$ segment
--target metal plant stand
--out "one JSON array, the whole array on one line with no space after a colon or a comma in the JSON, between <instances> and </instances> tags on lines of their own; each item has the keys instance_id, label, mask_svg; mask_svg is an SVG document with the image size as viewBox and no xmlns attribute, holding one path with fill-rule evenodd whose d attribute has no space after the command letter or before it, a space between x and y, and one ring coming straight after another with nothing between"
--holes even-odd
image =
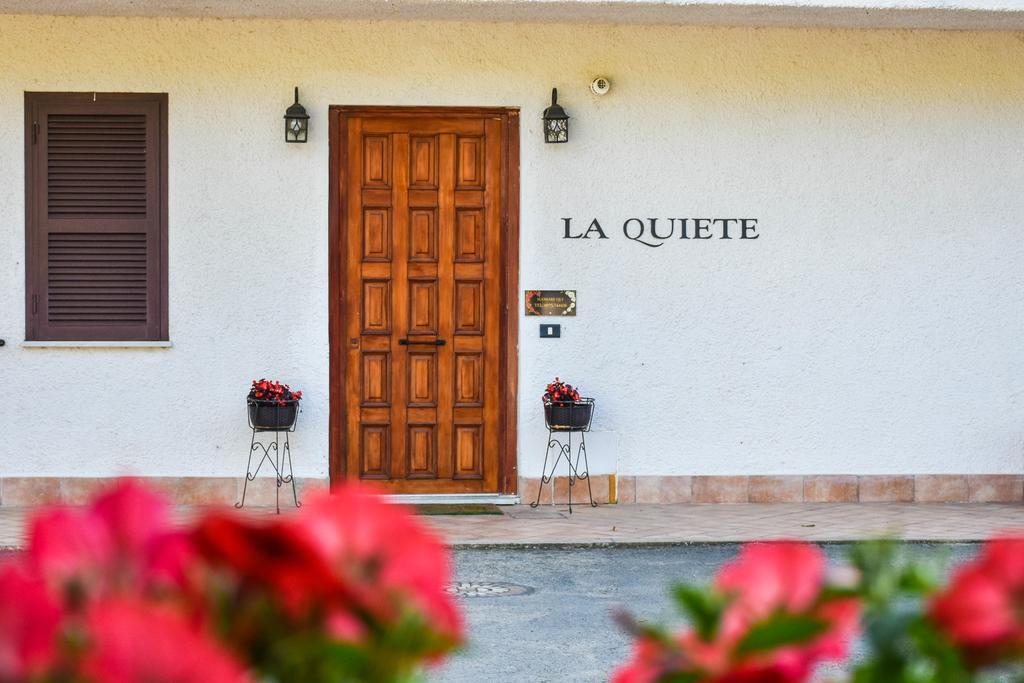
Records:
<instances>
[{"instance_id":1,"label":"metal plant stand","mask_svg":"<svg viewBox=\"0 0 1024 683\"><path fill-rule=\"evenodd\" d=\"M544 485L551 484L551 500L552 506L556 505L554 479L557 468L564 457L567 464L569 478L568 497L568 511L572 515L572 493L577 481L586 480L590 507L598 507L593 499L585 441L585 433L590 431L594 408L594 398L585 398L575 402L567 403L545 404L545 420L549 431L541 480L536 500L530 504L533 509L539 506ZM573 449L573 433L579 434L579 442L574 458ZM548 465L553 448L556 454L549 470ZM580 464L581 459L583 466L581 471Z\"/></svg>"},{"instance_id":2,"label":"metal plant stand","mask_svg":"<svg viewBox=\"0 0 1024 683\"><path fill-rule=\"evenodd\" d=\"M298 406L294 404L294 415L290 415L270 421L271 426L255 423L253 406L257 404L250 398L247 411L252 435L241 500L235 504L236 509L244 506L248 483L255 480L264 463L269 463L275 474L275 504L277 513L280 514L280 488L287 484L291 485L295 507L301 507L297 494L296 484L293 472L289 439L289 433L294 432L297 422ZM252 468L253 453L261 453L255 471ZM266 435L265 440L257 437ZM268 437L273 433L273 441ZM265 405L260 410L267 410Z\"/></svg>"}]
</instances>

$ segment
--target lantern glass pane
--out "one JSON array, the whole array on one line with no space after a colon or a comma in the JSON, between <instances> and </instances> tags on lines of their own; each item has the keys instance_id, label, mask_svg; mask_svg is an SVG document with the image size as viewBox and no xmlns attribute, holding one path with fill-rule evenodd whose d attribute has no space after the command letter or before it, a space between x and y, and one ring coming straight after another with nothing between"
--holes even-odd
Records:
<instances>
[{"instance_id":1,"label":"lantern glass pane","mask_svg":"<svg viewBox=\"0 0 1024 683\"><path fill-rule=\"evenodd\" d=\"M545 132L546 142L567 142L568 136L568 119L545 119L546 128Z\"/></svg>"},{"instance_id":2,"label":"lantern glass pane","mask_svg":"<svg viewBox=\"0 0 1024 683\"><path fill-rule=\"evenodd\" d=\"M305 142L308 134L308 120L299 118L288 118L285 120L286 128L286 141L291 142Z\"/></svg>"}]
</instances>

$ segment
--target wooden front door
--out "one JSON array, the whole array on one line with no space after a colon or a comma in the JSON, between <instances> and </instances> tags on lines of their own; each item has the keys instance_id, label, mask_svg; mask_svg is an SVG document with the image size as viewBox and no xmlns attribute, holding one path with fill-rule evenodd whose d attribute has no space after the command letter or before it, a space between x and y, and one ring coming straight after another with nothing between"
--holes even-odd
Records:
<instances>
[{"instance_id":1,"label":"wooden front door","mask_svg":"<svg viewBox=\"0 0 1024 683\"><path fill-rule=\"evenodd\" d=\"M332 159L339 167L332 175L336 189L337 268L331 268L338 316L332 316L332 392L340 404L332 410L332 476L367 480L394 493L483 493L513 490L507 458L509 419L505 401L515 405L515 378L508 375L510 352L514 361L514 337L508 336L511 314L508 286L516 257L509 244L511 115L507 110L334 109L332 116Z\"/></svg>"}]
</instances>

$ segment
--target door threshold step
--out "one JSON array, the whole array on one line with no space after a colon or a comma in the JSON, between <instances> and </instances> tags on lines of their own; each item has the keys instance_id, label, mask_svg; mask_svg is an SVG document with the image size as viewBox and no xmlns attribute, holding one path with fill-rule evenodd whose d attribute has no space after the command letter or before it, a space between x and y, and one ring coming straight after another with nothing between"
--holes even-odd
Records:
<instances>
[{"instance_id":1,"label":"door threshold step","mask_svg":"<svg viewBox=\"0 0 1024 683\"><path fill-rule=\"evenodd\" d=\"M477 504L514 505L521 503L519 495L497 494L473 494L396 494L385 496L389 501L411 505L456 505Z\"/></svg>"}]
</instances>

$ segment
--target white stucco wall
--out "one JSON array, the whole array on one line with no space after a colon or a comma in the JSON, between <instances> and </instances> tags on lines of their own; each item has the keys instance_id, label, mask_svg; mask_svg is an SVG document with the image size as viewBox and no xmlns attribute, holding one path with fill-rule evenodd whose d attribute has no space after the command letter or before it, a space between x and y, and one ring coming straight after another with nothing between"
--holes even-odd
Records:
<instances>
[{"instance_id":1,"label":"white stucco wall","mask_svg":"<svg viewBox=\"0 0 1024 683\"><path fill-rule=\"evenodd\" d=\"M327 464L327 105L332 104L504 105L522 107L521 288L575 288L580 316L564 320L561 340L538 340L538 318L520 319L520 473L536 476L544 439L538 399L544 383L558 373L600 402L590 449L600 468L634 474L1019 472L1024 464L1024 275L1020 217L1024 212L1024 34L1014 33L847 31L829 30L186 19L97 19L0 16L0 321L4 451L0 475L238 475L249 443L241 401L252 377L280 377L305 391L304 412L293 445L300 476L325 476ZM27 90L158 91L170 94L170 350L24 349L23 91ZM654 250L625 240L620 228L627 217L757 217L759 240L672 241ZM543 145L538 120L553 85L573 118L570 145ZM296 84L313 118L310 144L284 145L281 117ZM561 217L600 218L610 240L563 241ZM613 78L613 92L598 100L586 88L599 72Z\"/></svg>"}]
</instances>

